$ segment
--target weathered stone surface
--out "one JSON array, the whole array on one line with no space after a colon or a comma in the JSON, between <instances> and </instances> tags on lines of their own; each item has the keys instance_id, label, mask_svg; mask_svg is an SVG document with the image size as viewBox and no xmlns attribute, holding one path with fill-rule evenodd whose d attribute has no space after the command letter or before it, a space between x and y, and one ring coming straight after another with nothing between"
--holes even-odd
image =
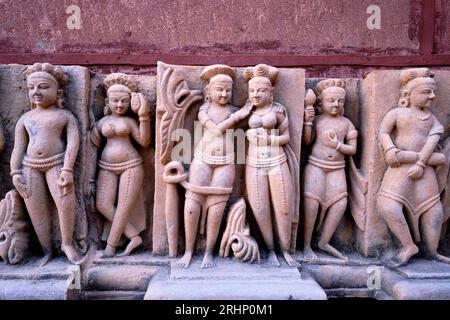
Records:
<instances>
[{"instance_id":1,"label":"weathered stone surface","mask_svg":"<svg viewBox=\"0 0 450 320\"><path fill-rule=\"evenodd\" d=\"M154 125L156 101L156 76L140 76L135 76L138 84L138 89L149 101L150 106L151 142L147 148L145 153L141 152L144 161L143 165L145 174L143 187L144 203L145 209L147 214L146 218L147 226L146 230L141 233L145 247L149 247L151 243L151 230L153 202L154 184ZM97 73L91 73L90 98L89 114L91 126L102 118L105 104L106 93L104 89L103 82L106 75ZM102 235L104 219L96 209L94 197L89 197L89 210L95 214L89 216L91 228L90 233L93 239L99 244ZM89 140L88 148L87 175L89 177L86 182L95 181L98 170L97 161L102 150L97 150Z\"/></svg>"},{"instance_id":2,"label":"weathered stone surface","mask_svg":"<svg viewBox=\"0 0 450 320\"><path fill-rule=\"evenodd\" d=\"M284 264L279 268L263 265L251 265L238 263L229 259L220 259L216 268L208 269L200 269L201 260L195 258L189 269L181 268L171 265L170 274L167 278L159 277L150 282L145 298L147 300L163 299L190 300L199 300L206 299L210 300L249 299L276 300L321 300L326 299L325 293L315 281L308 277L303 279L298 269L288 267Z\"/></svg>"},{"instance_id":3,"label":"weathered stone surface","mask_svg":"<svg viewBox=\"0 0 450 320\"><path fill-rule=\"evenodd\" d=\"M80 136L80 146L74 170L76 201L75 209L76 213L74 239L78 244L80 251L85 252L88 246L87 239L88 226L86 219L86 204L85 199L87 191L86 187L87 183L86 175L87 143L88 138L87 133L89 121L88 111L89 89L89 73L87 68L76 66L63 66L63 71L69 76L69 83L63 87L64 93L64 108L70 111L76 117ZM22 65L0 65L0 112L4 128L6 140L6 148L4 152L0 157L2 166L1 174L4 174L1 178L0 196L3 197L7 191L13 188L10 174L10 166L9 162L14 144L14 134L15 126L19 118L26 112L30 110L30 104L28 96L28 90L25 79L25 71L28 66ZM53 217L54 221L53 239L58 243L60 242L59 224L57 220L56 208L53 208L54 213Z\"/></svg>"},{"instance_id":4,"label":"weathered stone surface","mask_svg":"<svg viewBox=\"0 0 450 320\"><path fill-rule=\"evenodd\" d=\"M288 69L280 68L274 91L274 100L286 107L289 115L289 120L290 144L297 159L300 159L301 147L301 133L302 135L304 88L305 78L303 69ZM156 254L166 254L168 248L167 235L165 221L165 207L166 187L163 178L162 179L164 167L160 160L160 156L162 148L161 124L163 115L157 112L156 119L155 177L155 193L153 223L153 252ZM204 67L181 66L169 65L160 62L158 69L159 74L161 78L166 69L173 68L183 76L190 90L202 90L202 84L200 80L200 74ZM244 68L235 68L236 73L233 85L232 104L241 108L248 99L248 86L243 76ZM236 165L236 177L233 187L233 191L230 197L230 201L234 202L245 194L244 173L244 165ZM189 109L186 114L183 128L186 128L191 133L192 141L195 138L193 130L200 102ZM163 101L161 97L161 83L159 83L158 92L158 104L162 105ZM182 208L182 200L178 208ZM296 91L291 89L296 87Z\"/></svg>"},{"instance_id":5,"label":"weathered stone surface","mask_svg":"<svg viewBox=\"0 0 450 320\"><path fill-rule=\"evenodd\" d=\"M178 53L197 54L266 53L329 54L337 53L396 54L418 53L418 30L420 11L420 1L403 0L394 2L386 0L375 2L381 8L381 30L370 30L366 27L369 15L366 10L374 1L367 0L355 2L350 0L338 1L296 1L292 0L256 2L243 0L227 1L211 1L151 2L141 1L125 2L117 0L101 3L84 0L73 3L81 7L81 30L69 30L65 23L70 14L66 14L66 9L71 3L53 0L37 3L32 1L20 2L9 0L0 2L0 16L4 22L0 36L1 50L5 53L29 52L34 53L70 52L125 53Z\"/></svg>"},{"instance_id":6,"label":"weathered stone surface","mask_svg":"<svg viewBox=\"0 0 450 320\"><path fill-rule=\"evenodd\" d=\"M364 133L362 136L362 148L360 158L361 167L369 182L367 198L367 210L366 231L363 237L358 238L358 244L364 254L374 256L378 256L382 254L381 248L393 247L393 241L385 223L377 209L377 201L381 180L386 169L382 153L379 148L378 135L381 121L386 113L397 106L398 102L401 83L399 79L400 71L381 70L372 72L362 81L361 98L363 112L361 115L360 125ZM448 106L450 102L449 85L449 71L431 69L435 74L438 94L431 110L433 113L446 129L442 138L444 139L449 133L448 129L450 120Z\"/></svg>"},{"instance_id":7,"label":"weathered stone surface","mask_svg":"<svg viewBox=\"0 0 450 320\"><path fill-rule=\"evenodd\" d=\"M81 287L79 286L81 278L75 279L82 276L79 267L71 265L63 258L54 259L44 267L39 267L35 262L31 262L25 265L19 266L4 265L0 266L0 300L56 300L79 299Z\"/></svg>"},{"instance_id":8,"label":"weathered stone surface","mask_svg":"<svg viewBox=\"0 0 450 320\"><path fill-rule=\"evenodd\" d=\"M436 5L438 16L436 23L435 40L436 52L446 54L450 53L450 1L446 0L437 0Z\"/></svg>"}]
</instances>

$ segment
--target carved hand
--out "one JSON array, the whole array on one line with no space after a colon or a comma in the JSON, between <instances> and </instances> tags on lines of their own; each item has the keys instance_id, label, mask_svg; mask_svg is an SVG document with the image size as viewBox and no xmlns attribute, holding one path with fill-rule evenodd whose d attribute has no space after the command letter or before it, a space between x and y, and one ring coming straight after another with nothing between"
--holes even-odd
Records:
<instances>
[{"instance_id":1,"label":"carved hand","mask_svg":"<svg viewBox=\"0 0 450 320\"><path fill-rule=\"evenodd\" d=\"M258 137L256 129L249 129L247 132L247 137L250 143L257 145L258 143Z\"/></svg>"},{"instance_id":2,"label":"carved hand","mask_svg":"<svg viewBox=\"0 0 450 320\"><path fill-rule=\"evenodd\" d=\"M397 156L397 149L392 149L385 153L385 155L386 161L389 166L394 168L400 166L400 164L399 160Z\"/></svg>"},{"instance_id":3,"label":"carved hand","mask_svg":"<svg viewBox=\"0 0 450 320\"><path fill-rule=\"evenodd\" d=\"M315 116L315 110L313 106L307 106L304 113L304 121L307 122L312 122L314 120Z\"/></svg>"},{"instance_id":4,"label":"carved hand","mask_svg":"<svg viewBox=\"0 0 450 320\"><path fill-rule=\"evenodd\" d=\"M234 113L233 112L233 117L239 121L244 119L249 115L253 108L253 105L249 103L245 105L240 109Z\"/></svg>"},{"instance_id":5,"label":"carved hand","mask_svg":"<svg viewBox=\"0 0 450 320\"><path fill-rule=\"evenodd\" d=\"M408 171L408 176L412 179L418 179L422 177L424 172L424 171L423 167L419 166L420 165L414 164Z\"/></svg>"},{"instance_id":6,"label":"carved hand","mask_svg":"<svg viewBox=\"0 0 450 320\"><path fill-rule=\"evenodd\" d=\"M74 182L73 177L73 173L68 171L62 171L60 174L59 180L58 181L58 185L63 191L62 193L61 191L61 196L63 196L69 193L70 193L72 187Z\"/></svg>"},{"instance_id":7,"label":"carved hand","mask_svg":"<svg viewBox=\"0 0 450 320\"><path fill-rule=\"evenodd\" d=\"M21 174L18 174L13 176L13 184L19 193L24 199L29 198L30 195L29 195L26 182L24 178Z\"/></svg>"},{"instance_id":8,"label":"carved hand","mask_svg":"<svg viewBox=\"0 0 450 320\"><path fill-rule=\"evenodd\" d=\"M322 135L321 139L322 143L328 147L335 149L338 145L339 141L338 142L338 138L334 130L328 130Z\"/></svg>"}]
</instances>

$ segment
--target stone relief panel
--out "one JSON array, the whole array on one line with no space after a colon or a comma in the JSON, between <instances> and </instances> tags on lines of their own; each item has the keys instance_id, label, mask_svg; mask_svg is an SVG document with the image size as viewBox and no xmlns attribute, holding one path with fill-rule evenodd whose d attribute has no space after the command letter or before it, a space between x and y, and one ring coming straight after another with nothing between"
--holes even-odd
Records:
<instances>
[{"instance_id":1,"label":"stone relief panel","mask_svg":"<svg viewBox=\"0 0 450 320\"><path fill-rule=\"evenodd\" d=\"M153 199L153 166L154 154L152 145L153 129L151 123L154 113L155 91L155 77L147 76L132 76L121 73L114 73L107 76L99 74L93 75L91 90L91 102L90 112L91 126L89 150L89 161L87 165L89 173L89 208L92 213L91 219L92 227L91 233L98 247L102 247L101 242L106 242L106 247L101 256L105 258L114 256L118 247L125 249L119 255L128 255L137 248L144 250L150 245L151 210Z\"/></svg>"},{"instance_id":2,"label":"stone relief panel","mask_svg":"<svg viewBox=\"0 0 450 320\"><path fill-rule=\"evenodd\" d=\"M45 265L57 251L63 252L72 263L81 263L81 257L88 249L87 234L87 225L83 183L86 173L85 169L88 116L87 108L89 93L89 75L86 68L78 67L60 67L45 63L37 63L31 66L9 65L1 66L1 111L4 118L6 143L5 155L10 161L9 169L4 162L3 167L12 176L8 179L4 176L5 186L13 184L22 198L22 201L13 193L9 193L4 202L7 207L13 205L15 208L5 208L5 219L15 221L17 233L15 237L20 237L21 228L17 224L17 218L23 215L19 202L24 201L27 213L30 218L33 232L37 237L37 243L44 255L39 263ZM23 244L21 250L25 250Z\"/></svg>"},{"instance_id":3,"label":"stone relief panel","mask_svg":"<svg viewBox=\"0 0 450 320\"><path fill-rule=\"evenodd\" d=\"M253 215L253 224L268 249L269 264L280 265L274 251L281 244L281 250L288 264L297 265L290 253L295 252L299 213L299 193L294 191L299 185L299 165L302 125L296 120L303 119L304 71L297 69L278 69L265 65L235 69L222 65L203 67L172 66L160 63L158 67L158 100L157 107L155 176L157 186L166 181L166 189L156 188L153 233L153 251L157 254L166 254L168 249L170 256L176 256L179 242L183 244L184 238L180 232L181 211L184 206L184 227L187 238L184 257L177 263L182 267L189 266L198 232L206 234L206 239L199 238L198 248L204 247L206 252L203 262L203 267L215 266L212 257L218 237L222 237L221 226L224 210L228 212L227 200L231 205L243 197L248 198L251 209L248 218ZM173 151L177 151L181 143L175 144L170 137L177 129L186 129L194 138L183 142L192 152L181 161L173 162ZM228 136L226 131L233 128L243 131L245 156L241 162L232 159L243 155L234 154L233 136ZM249 249L247 260L257 260L255 244L251 238L246 245ZM194 124L197 118L203 133L196 142ZM176 186L177 182L187 190L184 203L183 194ZM243 233L246 223L241 220L241 229ZM227 225L227 231L233 232L234 227ZM250 182L256 177L262 181ZM225 250L228 238L223 241ZM269 188L283 192L271 192ZM258 209L256 215L250 213ZM183 164L190 169L185 170Z\"/></svg>"}]
</instances>

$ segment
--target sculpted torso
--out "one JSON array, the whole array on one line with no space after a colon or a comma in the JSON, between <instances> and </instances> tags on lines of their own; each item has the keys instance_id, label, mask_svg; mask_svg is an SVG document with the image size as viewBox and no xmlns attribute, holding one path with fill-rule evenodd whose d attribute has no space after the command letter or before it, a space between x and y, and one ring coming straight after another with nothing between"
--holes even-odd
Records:
<instances>
[{"instance_id":1,"label":"sculpted torso","mask_svg":"<svg viewBox=\"0 0 450 320\"><path fill-rule=\"evenodd\" d=\"M129 136L133 134L133 129L138 130L134 119L126 117L120 117L109 115L101 119L98 124L99 132L108 140L100 158L109 163L120 163L135 159L139 157L139 154L132 144Z\"/></svg>"},{"instance_id":2,"label":"sculpted torso","mask_svg":"<svg viewBox=\"0 0 450 320\"><path fill-rule=\"evenodd\" d=\"M396 128L392 135L393 141L397 148L406 151L411 151L420 152L425 144L429 135L430 131L437 122L437 120L430 112L424 115L419 113L419 112L410 108L398 108L391 111L387 116L390 121L388 125L390 129Z\"/></svg>"},{"instance_id":3,"label":"sculpted torso","mask_svg":"<svg viewBox=\"0 0 450 320\"><path fill-rule=\"evenodd\" d=\"M224 133L219 134L213 130L210 130L206 128L203 128L203 134L201 139L197 147L204 153L208 155L215 156L224 156L228 154L232 153L233 139L233 135ZM237 108L233 106L229 105L225 107L218 107L211 105L207 110L203 111L207 116L214 124L218 125L228 118L231 114L237 110ZM227 148L231 151L226 152Z\"/></svg>"},{"instance_id":4,"label":"sculpted torso","mask_svg":"<svg viewBox=\"0 0 450 320\"><path fill-rule=\"evenodd\" d=\"M335 149L328 146L321 142L325 137L326 133L330 130L332 130L336 133L338 141L345 141L346 136L349 131L354 129L354 127L347 118L343 117L330 117L322 115L317 118L315 125L316 141L312 148L311 155L320 159L324 159L331 161L341 161L345 159L345 155L341 152Z\"/></svg>"},{"instance_id":5,"label":"sculpted torso","mask_svg":"<svg viewBox=\"0 0 450 320\"><path fill-rule=\"evenodd\" d=\"M23 117L23 124L28 134L29 140L27 148L27 155L33 158L40 159L45 159L65 151L65 146L62 138L63 132L67 125L68 117L74 117L64 110L53 108L51 109L38 110L34 109L26 113Z\"/></svg>"},{"instance_id":6,"label":"sculpted torso","mask_svg":"<svg viewBox=\"0 0 450 320\"><path fill-rule=\"evenodd\" d=\"M265 111L258 113L254 111L249 119L249 134L261 135L264 130L266 137L278 135L281 133L276 131L279 125L283 122L284 118L283 114L281 112L277 112L276 107L270 104ZM271 145L270 137L266 139L263 138L259 139L257 144L250 142L248 152L250 157L271 157L283 154L283 146L279 144Z\"/></svg>"}]
</instances>

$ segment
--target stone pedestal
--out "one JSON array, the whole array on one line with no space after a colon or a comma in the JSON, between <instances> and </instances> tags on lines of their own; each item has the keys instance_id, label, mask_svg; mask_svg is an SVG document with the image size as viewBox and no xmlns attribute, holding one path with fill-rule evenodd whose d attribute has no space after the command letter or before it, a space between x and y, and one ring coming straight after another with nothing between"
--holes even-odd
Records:
<instances>
[{"instance_id":1,"label":"stone pedestal","mask_svg":"<svg viewBox=\"0 0 450 320\"><path fill-rule=\"evenodd\" d=\"M164 257L154 257L149 253L141 253L134 255L123 257L117 257L104 259L100 258L100 252L97 252L95 257L87 269L86 276L87 281L86 285L86 289L83 293L83 299L99 299L142 300L147 289L149 281L157 274L166 270L169 264L169 259Z\"/></svg>"},{"instance_id":2,"label":"stone pedestal","mask_svg":"<svg viewBox=\"0 0 450 320\"><path fill-rule=\"evenodd\" d=\"M64 258L60 258L50 261L46 266L40 267L34 262L19 266L13 265L0 265L0 300L76 300L80 298L81 280L81 276L80 267L71 264Z\"/></svg>"},{"instance_id":3,"label":"stone pedestal","mask_svg":"<svg viewBox=\"0 0 450 320\"><path fill-rule=\"evenodd\" d=\"M201 259L195 259L188 269L179 268L172 262L169 274L152 279L149 285L145 296L146 300L168 299L173 300L228 300L235 299L244 300L248 299L261 300L321 300L326 299L326 295L322 288L310 277L303 278L297 268L289 268L284 262L280 268L262 264L242 264L230 259L217 259L217 268L201 269Z\"/></svg>"},{"instance_id":4,"label":"stone pedestal","mask_svg":"<svg viewBox=\"0 0 450 320\"><path fill-rule=\"evenodd\" d=\"M390 272L383 272L381 282L383 288L393 299L400 300L450 300L450 265L435 261L430 261L422 259L412 259L407 266L395 268L389 268Z\"/></svg>"}]
</instances>

